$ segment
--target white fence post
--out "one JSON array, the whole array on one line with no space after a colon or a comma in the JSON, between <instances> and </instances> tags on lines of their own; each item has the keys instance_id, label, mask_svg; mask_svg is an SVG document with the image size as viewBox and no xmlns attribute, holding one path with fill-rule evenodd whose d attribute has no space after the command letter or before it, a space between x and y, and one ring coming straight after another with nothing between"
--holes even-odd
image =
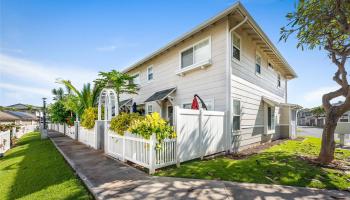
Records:
<instances>
[{"instance_id":1,"label":"white fence post","mask_svg":"<svg viewBox=\"0 0 350 200\"><path fill-rule=\"evenodd\" d=\"M155 172L155 160L156 162L155 155L155 151L156 141L156 137L154 133L153 133L150 139L150 143L149 156L149 174L154 174Z\"/></svg>"},{"instance_id":2,"label":"white fence post","mask_svg":"<svg viewBox=\"0 0 350 200\"><path fill-rule=\"evenodd\" d=\"M199 147L200 151L200 155L201 155L200 159L203 160L205 152L204 148L203 139L204 141L203 130L203 121L202 123L203 117L203 109L200 109L199 112L199 123L198 130L200 131L198 131L200 139L200 142L197 144L201 146Z\"/></svg>"},{"instance_id":3,"label":"white fence post","mask_svg":"<svg viewBox=\"0 0 350 200\"><path fill-rule=\"evenodd\" d=\"M175 130L176 134L179 134L180 133L180 129L179 125L180 121L179 112L179 106L175 106L175 110L174 114L175 118L174 122L175 126ZM178 138L179 138L177 135L176 140L176 149L177 149L176 153L175 157L176 155L176 166L179 167L180 167L180 157L179 152L180 154L179 147L179 142Z\"/></svg>"},{"instance_id":4,"label":"white fence post","mask_svg":"<svg viewBox=\"0 0 350 200\"><path fill-rule=\"evenodd\" d=\"M126 143L125 138L125 134L124 132L124 137L122 137L122 161L125 162L125 153Z\"/></svg>"}]
</instances>

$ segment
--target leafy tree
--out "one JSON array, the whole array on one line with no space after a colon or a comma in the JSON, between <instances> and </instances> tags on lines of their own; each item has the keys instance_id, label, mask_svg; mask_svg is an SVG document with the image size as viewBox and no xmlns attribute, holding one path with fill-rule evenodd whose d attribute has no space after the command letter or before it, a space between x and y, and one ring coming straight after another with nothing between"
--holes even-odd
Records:
<instances>
[{"instance_id":1,"label":"leafy tree","mask_svg":"<svg viewBox=\"0 0 350 200\"><path fill-rule=\"evenodd\" d=\"M323 107L321 106L316 107L311 109L312 114L318 118L326 113L325 112L325 111Z\"/></svg>"},{"instance_id":2,"label":"leafy tree","mask_svg":"<svg viewBox=\"0 0 350 200\"><path fill-rule=\"evenodd\" d=\"M101 89L101 87L95 84L92 89L90 83L84 84L83 88L80 92L76 87L73 86L69 80L59 80L58 83L60 83L64 85L72 91L72 94L68 95L67 96L66 103L66 108L71 109L75 112L80 116L81 116L85 109L89 108L94 107L97 105L98 101L98 97L100 93Z\"/></svg>"},{"instance_id":3,"label":"leafy tree","mask_svg":"<svg viewBox=\"0 0 350 200\"><path fill-rule=\"evenodd\" d=\"M122 93L131 94L137 94L137 84L133 83L134 76L129 75L115 70L113 70L109 72L99 72L99 78L95 80L95 83L103 88L105 87L109 88L113 88L115 90L117 97L118 105L120 105L120 96Z\"/></svg>"},{"instance_id":4,"label":"leafy tree","mask_svg":"<svg viewBox=\"0 0 350 200\"><path fill-rule=\"evenodd\" d=\"M313 49L317 48L325 50L333 63L337 66L333 79L339 86L339 89L323 95L322 102L326 117L326 123L323 131L321 151L318 158L321 163L330 163L334 158L335 145L334 138L334 133L338 120L346 111L350 110L350 87L347 78L346 62L350 55L350 0L300 0L295 11L286 15L289 22L286 27L281 28L281 40L287 40L291 34L295 33L298 40L297 47L304 49L304 48ZM337 105L332 105L331 100L338 97L345 97L343 104Z\"/></svg>"},{"instance_id":5,"label":"leafy tree","mask_svg":"<svg viewBox=\"0 0 350 200\"><path fill-rule=\"evenodd\" d=\"M55 102L49 106L48 111L50 115L51 119L52 122L57 123L66 123L70 117L70 112L65 109L62 101L57 101Z\"/></svg>"}]
</instances>

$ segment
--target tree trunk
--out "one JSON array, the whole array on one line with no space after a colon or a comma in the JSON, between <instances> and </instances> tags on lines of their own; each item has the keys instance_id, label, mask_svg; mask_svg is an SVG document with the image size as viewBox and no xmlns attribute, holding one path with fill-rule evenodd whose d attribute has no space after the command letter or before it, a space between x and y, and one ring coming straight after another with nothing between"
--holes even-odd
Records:
<instances>
[{"instance_id":1,"label":"tree trunk","mask_svg":"<svg viewBox=\"0 0 350 200\"><path fill-rule=\"evenodd\" d=\"M326 123L323 130L322 139L321 150L318 159L321 163L327 164L333 161L334 157L335 147L334 134L337 124L338 118L333 109L331 109L331 111L326 114Z\"/></svg>"}]
</instances>

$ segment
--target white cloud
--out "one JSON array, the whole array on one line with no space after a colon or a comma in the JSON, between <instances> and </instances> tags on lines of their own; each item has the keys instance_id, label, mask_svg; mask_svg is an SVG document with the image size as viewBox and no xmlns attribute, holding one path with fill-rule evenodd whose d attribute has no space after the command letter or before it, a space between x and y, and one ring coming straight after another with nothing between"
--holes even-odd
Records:
<instances>
[{"instance_id":1,"label":"white cloud","mask_svg":"<svg viewBox=\"0 0 350 200\"><path fill-rule=\"evenodd\" d=\"M30 80L36 82L40 84L52 86L55 82L57 78L68 79L74 83L80 86L84 83L90 82L95 79L97 75L97 71L89 70L85 68L68 66L56 66L43 64L34 62L27 60L5 55L0 53L0 70L2 75L6 75L11 77L22 78L25 80Z\"/></svg>"},{"instance_id":2,"label":"white cloud","mask_svg":"<svg viewBox=\"0 0 350 200\"><path fill-rule=\"evenodd\" d=\"M317 106L322 104L322 97L323 95L332 91L334 91L340 88L339 86L324 86L309 92L305 95L304 96L305 105L306 105L309 107ZM342 97L337 97L339 98L335 98L332 102L336 102L343 99Z\"/></svg>"},{"instance_id":3,"label":"white cloud","mask_svg":"<svg viewBox=\"0 0 350 200\"><path fill-rule=\"evenodd\" d=\"M17 103L20 101L24 103L40 103L41 97L45 96L51 98L51 89L60 86L55 82L58 78L71 80L76 87L80 89L84 83L92 82L97 76L97 70L95 71L80 67L74 67L67 65L53 65L35 62L28 60L6 55L0 53L0 63L1 81L0 83L1 99L0 103L5 104ZM23 97L28 97L27 100L32 102L26 102ZM5 97L6 95L6 99L2 99Z\"/></svg>"}]
</instances>

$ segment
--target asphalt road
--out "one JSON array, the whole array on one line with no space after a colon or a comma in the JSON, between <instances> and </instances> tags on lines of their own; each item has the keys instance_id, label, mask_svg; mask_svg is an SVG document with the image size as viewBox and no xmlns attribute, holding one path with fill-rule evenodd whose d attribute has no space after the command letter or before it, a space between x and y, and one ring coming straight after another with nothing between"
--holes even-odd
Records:
<instances>
[{"instance_id":1,"label":"asphalt road","mask_svg":"<svg viewBox=\"0 0 350 200\"><path fill-rule=\"evenodd\" d=\"M297 135L300 136L311 136L315 137L320 138L322 137L322 133L323 129L321 128L314 127L310 127L302 126L304 127L299 126L297 129Z\"/></svg>"}]
</instances>

